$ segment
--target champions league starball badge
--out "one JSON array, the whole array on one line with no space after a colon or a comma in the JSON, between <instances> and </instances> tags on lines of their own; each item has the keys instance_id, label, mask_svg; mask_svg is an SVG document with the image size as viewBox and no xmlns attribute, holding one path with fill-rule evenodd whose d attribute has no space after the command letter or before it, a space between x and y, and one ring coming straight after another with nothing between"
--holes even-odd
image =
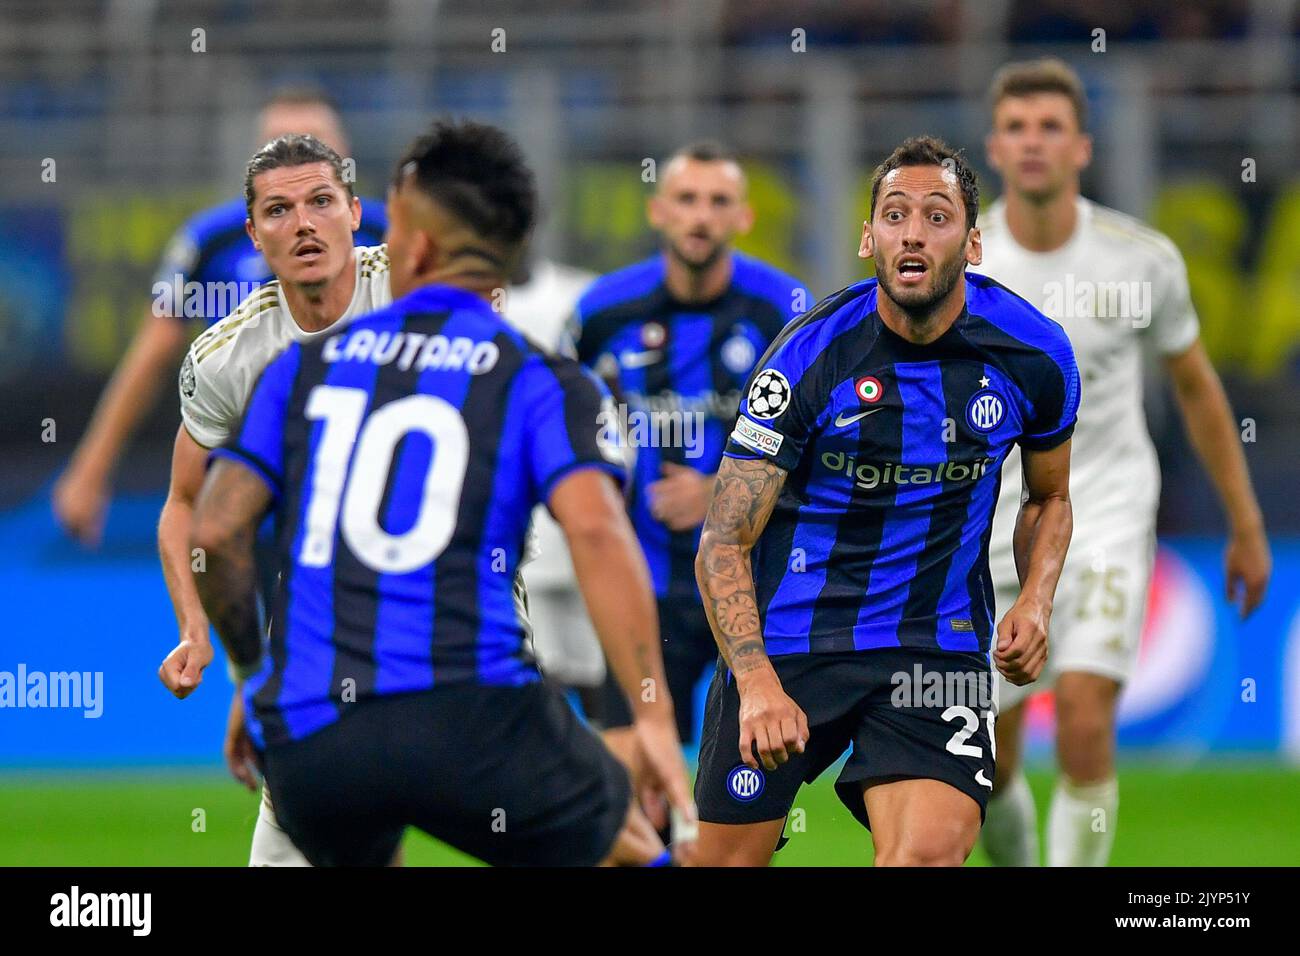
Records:
<instances>
[{"instance_id":1,"label":"champions league starball badge","mask_svg":"<svg viewBox=\"0 0 1300 956\"><path fill-rule=\"evenodd\" d=\"M755 417L768 419L775 418L785 411L791 401L791 389L788 381L784 375L775 369L768 368L759 372L749 390L747 401L748 410Z\"/></svg>"}]
</instances>

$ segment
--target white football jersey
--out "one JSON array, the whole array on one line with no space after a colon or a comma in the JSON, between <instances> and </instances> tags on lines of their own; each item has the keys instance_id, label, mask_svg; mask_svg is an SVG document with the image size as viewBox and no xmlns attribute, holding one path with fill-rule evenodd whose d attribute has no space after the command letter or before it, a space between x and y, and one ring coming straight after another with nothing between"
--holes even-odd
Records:
<instances>
[{"instance_id":1,"label":"white football jersey","mask_svg":"<svg viewBox=\"0 0 1300 956\"><path fill-rule=\"evenodd\" d=\"M1072 442L1071 489L1074 523L1071 558L1116 542L1137 525L1152 526L1161 488L1157 457L1147 429L1143 405L1143 354L1178 355L1195 343L1199 333L1183 258L1171 240L1136 219L1079 197L1076 230L1063 246L1046 254L1026 250L1011 236L1001 198L982 216L983 262L972 270L996 279L1063 326L1073 345L1081 381L1081 402ZM995 575L1014 574L1011 541L1022 490L1020 449L1014 448L1005 462L990 546L990 562Z\"/></svg>"},{"instance_id":2,"label":"white football jersey","mask_svg":"<svg viewBox=\"0 0 1300 956\"><path fill-rule=\"evenodd\" d=\"M182 365L179 381L182 421L194 441L210 449L223 443L238 423L252 389L263 369L292 341L306 343L336 332L339 325L391 304L387 245L355 248L356 283L353 298L336 324L315 332L304 331L291 316L279 282L273 280L258 288L226 317L195 338Z\"/></svg>"},{"instance_id":3,"label":"white football jersey","mask_svg":"<svg viewBox=\"0 0 1300 956\"><path fill-rule=\"evenodd\" d=\"M597 277L594 273L544 259L535 262L526 283L513 286L507 292L504 316L508 322L547 351L573 355L572 343L567 340L567 326L582 294Z\"/></svg>"},{"instance_id":4,"label":"white football jersey","mask_svg":"<svg viewBox=\"0 0 1300 956\"><path fill-rule=\"evenodd\" d=\"M510 324L548 352L572 355L574 350L567 338L566 328L581 295L595 278L595 274L541 258L532 266L528 282L510 287L506 295L504 317ZM521 573L530 588L573 587L575 578L564 535L543 504L535 509L527 545L527 562L521 566Z\"/></svg>"}]
</instances>

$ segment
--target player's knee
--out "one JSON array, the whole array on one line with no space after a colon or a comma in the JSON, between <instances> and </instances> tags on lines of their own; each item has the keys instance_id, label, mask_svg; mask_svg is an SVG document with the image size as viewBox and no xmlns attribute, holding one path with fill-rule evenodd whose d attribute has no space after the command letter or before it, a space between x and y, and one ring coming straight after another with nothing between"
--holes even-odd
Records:
<instances>
[{"instance_id":1,"label":"player's knee","mask_svg":"<svg viewBox=\"0 0 1300 956\"><path fill-rule=\"evenodd\" d=\"M1107 736L1094 731L1070 737L1062 737L1058 743L1058 761L1063 775L1074 785L1085 785L1108 779L1114 772L1113 745Z\"/></svg>"},{"instance_id":2,"label":"player's knee","mask_svg":"<svg viewBox=\"0 0 1300 956\"><path fill-rule=\"evenodd\" d=\"M878 851L874 865L884 867L958 867L963 865L970 852L972 844L968 845L963 841L925 837L901 843L887 850Z\"/></svg>"},{"instance_id":3,"label":"player's knee","mask_svg":"<svg viewBox=\"0 0 1300 956\"><path fill-rule=\"evenodd\" d=\"M780 831L773 835L768 832L771 827L764 825L729 825L702 823L696 848L694 865L704 867L765 867L770 863Z\"/></svg>"},{"instance_id":4,"label":"player's knee","mask_svg":"<svg viewBox=\"0 0 1300 956\"><path fill-rule=\"evenodd\" d=\"M1108 762L1113 749L1114 725L1109 714L1097 708L1074 708L1060 716L1058 730L1058 752L1063 765L1081 764L1088 765Z\"/></svg>"},{"instance_id":5,"label":"player's knee","mask_svg":"<svg viewBox=\"0 0 1300 956\"><path fill-rule=\"evenodd\" d=\"M771 861L771 852L751 846L732 846L730 847L714 847L711 853L697 853L695 865L703 867L744 868L765 868Z\"/></svg>"},{"instance_id":6,"label":"player's knee","mask_svg":"<svg viewBox=\"0 0 1300 956\"><path fill-rule=\"evenodd\" d=\"M929 821L924 825L910 826L898 834L898 838L886 843L877 839L875 865L895 867L938 867L963 865L973 848L979 834L979 821L977 816L972 824L962 820L951 820L944 824Z\"/></svg>"}]
</instances>

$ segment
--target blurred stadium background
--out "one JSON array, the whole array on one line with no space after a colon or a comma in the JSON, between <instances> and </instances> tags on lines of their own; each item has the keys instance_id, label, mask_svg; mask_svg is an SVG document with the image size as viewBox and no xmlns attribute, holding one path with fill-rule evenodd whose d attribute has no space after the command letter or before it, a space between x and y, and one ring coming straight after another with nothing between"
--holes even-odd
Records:
<instances>
[{"instance_id":1,"label":"blurred stadium background","mask_svg":"<svg viewBox=\"0 0 1300 956\"><path fill-rule=\"evenodd\" d=\"M523 142L541 179L548 213L537 241L549 256L596 271L615 268L649 251L641 162L702 133L730 140L745 157L759 224L742 247L802 276L820 297L863 275L856 248L870 168L905 136L928 131L966 148L995 194L983 156L986 84L999 63L1048 52L1073 63L1088 85L1097 153L1084 192L1167 231L1185 254L1204 337L1241 419L1255 423L1247 453L1273 540L1276 571L1265 607L1242 625L1222 597L1221 517L1158 376L1152 376L1147 405L1164 472L1160 551L1139 673L1123 702L1120 822L1115 864L1300 864L1300 415L1300 3L1295 0L854 0L547 0L283 0L274 4L240 0L5 0L0 11L0 589L7 606L0 669L103 671L103 716L56 710L0 710L0 864L243 864L257 804L222 773L219 752L229 694L219 665L190 701L173 701L154 676L176 636L153 538L179 411L169 388L123 464L103 546L89 553L62 537L50 516L49 491L146 306L160 250L186 215L238 193L259 102L276 85L311 82L338 100L351 138L361 193L380 195L398 149L437 112L468 114L506 126ZM869 841L823 787L805 791L806 823L778 862L833 865L869 859ZM1046 798L1052 706L1040 698L1031 718L1036 792ZM463 858L422 838L410 841L410 862L453 862ZM42 161L53 158L57 176L45 182Z\"/></svg>"}]
</instances>

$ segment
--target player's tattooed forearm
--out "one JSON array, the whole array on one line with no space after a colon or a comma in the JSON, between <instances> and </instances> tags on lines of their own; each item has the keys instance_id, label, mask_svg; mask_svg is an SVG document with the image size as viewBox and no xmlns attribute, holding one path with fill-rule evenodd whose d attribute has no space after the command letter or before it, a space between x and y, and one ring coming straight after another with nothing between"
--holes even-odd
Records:
<instances>
[{"instance_id":1,"label":"player's tattooed forearm","mask_svg":"<svg viewBox=\"0 0 1300 956\"><path fill-rule=\"evenodd\" d=\"M766 659L749 552L768 521L784 483L786 472L766 460L749 461L726 458L720 468L702 537L700 555L701 583L706 605L724 658L736 674L761 666Z\"/></svg>"},{"instance_id":2,"label":"player's tattooed forearm","mask_svg":"<svg viewBox=\"0 0 1300 956\"><path fill-rule=\"evenodd\" d=\"M203 528L203 540L208 540L205 571L195 574L195 584L205 610L229 652L242 662L254 660L262 652L258 620L253 540L257 524L269 500L269 493L264 482L245 467L228 461L217 461L196 502L195 525Z\"/></svg>"},{"instance_id":3,"label":"player's tattooed forearm","mask_svg":"<svg viewBox=\"0 0 1300 956\"><path fill-rule=\"evenodd\" d=\"M241 530L218 546L208 550L206 571L195 576L195 584L206 613L231 654L239 661L246 663L255 659L261 652L255 585L256 575L253 553L252 530Z\"/></svg>"},{"instance_id":4,"label":"player's tattooed forearm","mask_svg":"<svg viewBox=\"0 0 1300 956\"><path fill-rule=\"evenodd\" d=\"M705 526L725 536L738 535L756 538L775 504L786 479L786 471L765 460L747 460L724 458L716 479L714 493L706 519Z\"/></svg>"},{"instance_id":5,"label":"player's tattooed forearm","mask_svg":"<svg viewBox=\"0 0 1300 956\"><path fill-rule=\"evenodd\" d=\"M750 640L734 646L728 663L733 674L740 675L764 666L767 657L764 645L761 640Z\"/></svg>"},{"instance_id":6,"label":"player's tattooed forearm","mask_svg":"<svg viewBox=\"0 0 1300 956\"><path fill-rule=\"evenodd\" d=\"M730 598L715 599L714 606L718 624L724 636L729 640L738 640L751 637L760 631L760 620L754 595L752 591L733 594Z\"/></svg>"}]
</instances>

